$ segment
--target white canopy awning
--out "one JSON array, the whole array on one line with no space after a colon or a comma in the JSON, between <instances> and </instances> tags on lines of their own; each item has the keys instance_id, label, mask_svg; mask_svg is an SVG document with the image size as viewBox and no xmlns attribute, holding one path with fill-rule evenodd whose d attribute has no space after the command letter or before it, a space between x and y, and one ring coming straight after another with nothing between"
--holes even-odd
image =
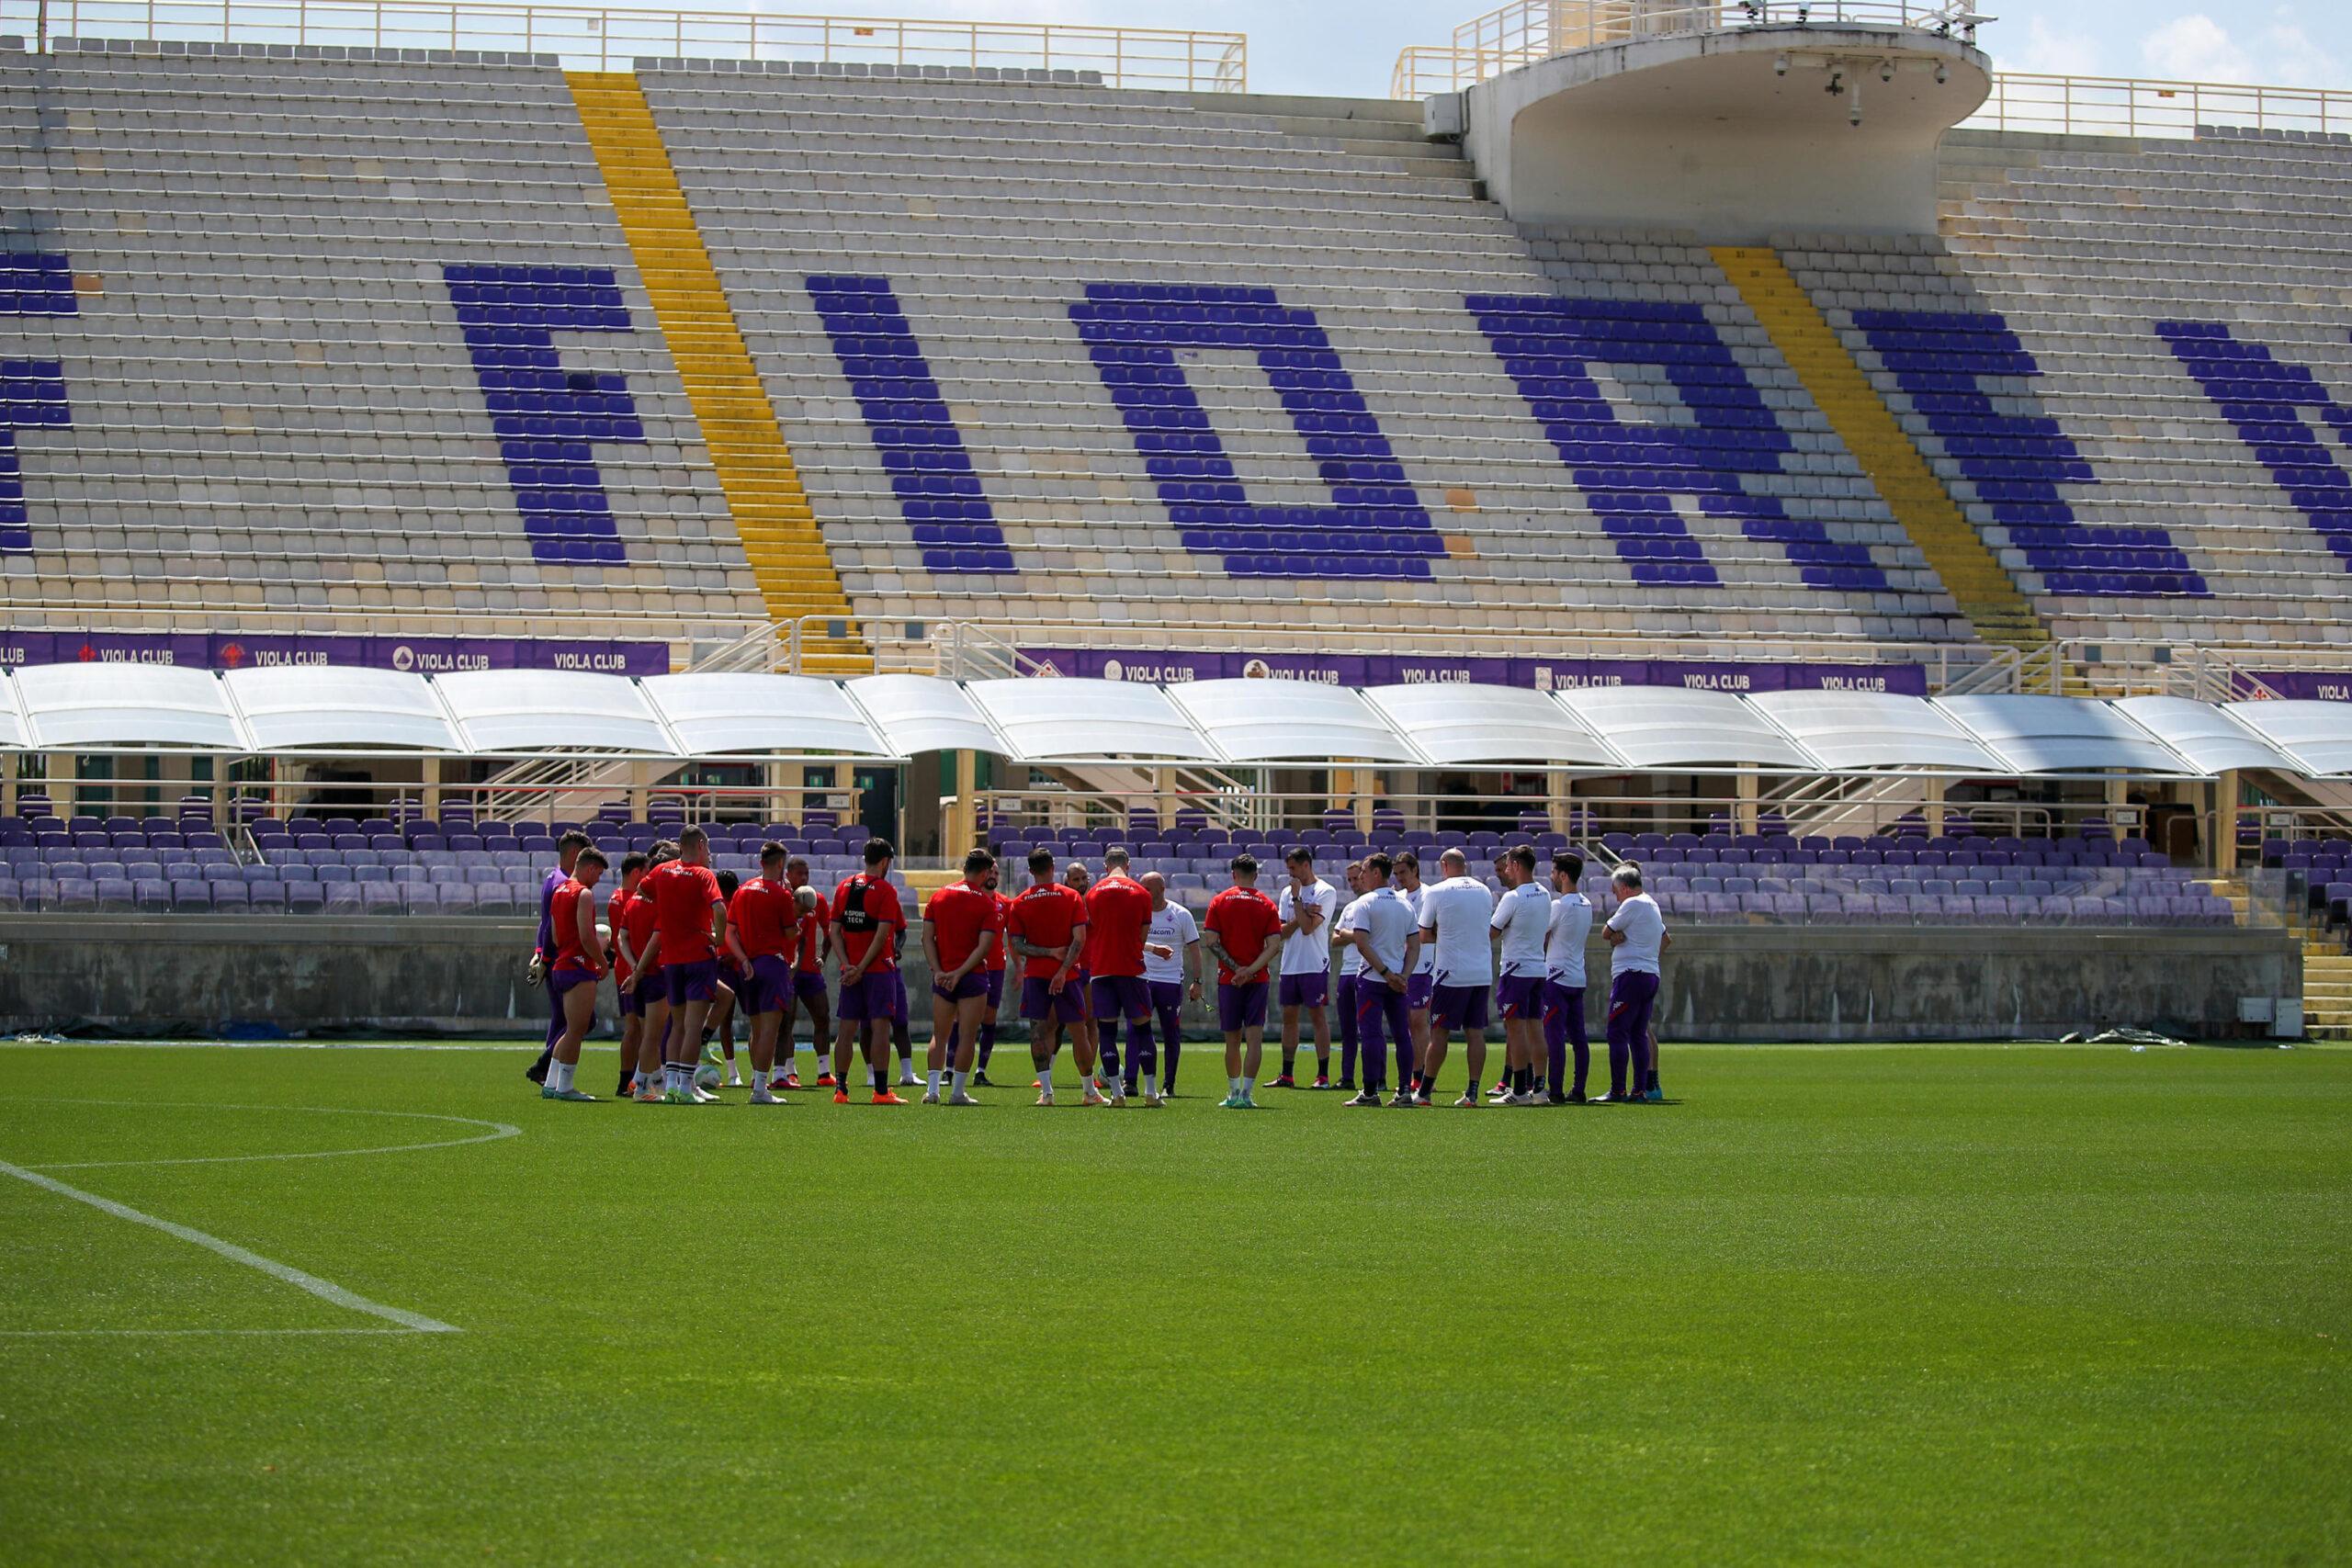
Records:
<instances>
[{"instance_id":1,"label":"white canopy awning","mask_svg":"<svg viewBox=\"0 0 2352 1568\"><path fill-rule=\"evenodd\" d=\"M1578 717L1544 694L1530 689L1452 683L1415 683L1367 688L1363 694L1398 735L1405 737L1435 765L1513 764L1618 768L1624 764L1609 745Z\"/></svg>"},{"instance_id":2,"label":"white canopy awning","mask_svg":"<svg viewBox=\"0 0 2352 1568\"><path fill-rule=\"evenodd\" d=\"M1358 760L1424 766L1425 759L1385 720L1381 714L1358 690L1299 681L1242 678L1181 683L1166 688L1170 697L1230 761L1239 762Z\"/></svg>"},{"instance_id":3,"label":"white canopy awning","mask_svg":"<svg viewBox=\"0 0 2352 1568\"><path fill-rule=\"evenodd\" d=\"M1967 728L2002 759L2010 773L2027 774L2128 771L2178 776L2201 776L2201 772L2106 702L2049 695L1995 694L1938 698L1934 705Z\"/></svg>"},{"instance_id":4,"label":"white canopy awning","mask_svg":"<svg viewBox=\"0 0 2352 1568\"><path fill-rule=\"evenodd\" d=\"M485 754L573 750L590 753L676 757L684 755L633 680L622 677L578 671L511 670L460 672L435 676L433 682L471 750Z\"/></svg>"},{"instance_id":5,"label":"white canopy awning","mask_svg":"<svg viewBox=\"0 0 2352 1568\"><path fill-rule=\"evenodd\" d=\"M249 739L230 706L223 684L209 671L162 665L96 662L27 666L15 671L13 680L27 728L26 742L35 750L67 750L125 746L171 746L234 752L251 750Z\"/></svg>"},{"instance_id":6,"label":"white canopy awning","mask_svg":"<svg viewBox=\"0 0 2352 1568\"><path fill-rule=\"evenodd\" d=\"M0 680L0 752L30 750L28 727L17 705L17 688L14 680Z\"/></svg>"},{"instance_id":7,"label":"white canopy awning","mask_svg":"<svg viewBox=\"0 0 2352 1568\"><path fill-rule=\"evenodd\" d=\"M731 754L822 753L886 758L898 755L838 682L825 679L751 672L675 673L645 678L639 687L686 756L715 757Z\"/></svg>"},{"instance_id":8,"label":"white canopy awning","mask_svg":"<svg viewBox=\"0 0 2352 1568\"><path fill-rule=\"evenodd\" d=\"M429 683L420 675L393 671L340 666L283 666L240 669L220 677L233 706L243 718L254 750L277 751L395 749L401 751L465 752L466 744Z\"/></svg>"},{"instance_id":9,"label":"white canopy awning","mask_svg":"<svg viewBox=\"0 0 2352 1568\"><path fill-rule=\"evenodd\" d=\"M1069 761L1139 758L1217 761L1221 754L1161 688L1145 683L1092 680L1004 679L971 682L965 688L1008 742L1026 760Z\"/></svg>"},{"instance_id":10,"label":"white canopy awning","mask_svg":"<svg viewBox=\"0 0 2352 1568\"><path fill-rule=\"evenodd\" d=\"M960 684L952 681L916 675L878 675L849 682L848 691L896 755L908 756L936 750L968 750L1012 754L981 710Z\"/></svg>"},{"instance_id":11,"label":"white canopy awning","mask_svg":"<svg viewBox=\"0 0 2352 1568\"><path fill-rule=\"evenodd\" d=\"M2352 704L2307 700L2234 702L2222 710L2284 751L2294 762L2294 770L2310 777L2352 776Z\"/></svg>"},{"instance_id":12,"label":"white canopy awning","mask_svg":"<svg viewBox=\"0 0 2352 1568\"><path fill-rule=\"evenodd\" d=\"M1836 770L1934 770L1975 774L2006 774L2009 770L1984 745L1922 698L1889 693L1798 691L1758 694L1747 699L1826 767Z\"/></svg>"},{"instance_id":13,"label":"white canopy awning","mask_svg":"<svg viewBox=\"0 0 2352 1568\"><path fill-rule=\"evenodd\" d=\"M1822 771L1818 763L1746 700L1735 694L1668 687L1582 687L1552 693L1553 699L1607 740L1634 767L1648 769L1732 766L1810 772Z\"/></svg>"},{"instance_id":14,"label":"white canopy awning","mask_svg":"<svg viewBox=\"0 0 2352 1568\"><path fill-rule=\"evenodd\" d=\"M2283 750L2267 740L2220 707L2192 699L2165 696L2121 698L2111 705L2188 761L2199 772L2213 775L2229 770L2267 770L2297 771L2295 762Z\"/></svg>"}]
</instances>

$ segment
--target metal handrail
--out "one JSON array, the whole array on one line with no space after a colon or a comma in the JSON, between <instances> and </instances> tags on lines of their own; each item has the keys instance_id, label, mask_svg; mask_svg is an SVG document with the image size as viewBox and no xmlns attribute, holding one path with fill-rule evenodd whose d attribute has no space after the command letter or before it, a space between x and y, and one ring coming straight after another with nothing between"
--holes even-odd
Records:
<instances>
[{"instance_id":1,"label":"metal handrail","mask_svg":"<svg viewBox=\"0 0 2352 1568\"><path fill-rule=\"evenodd\" d=\"M1566 52L1647 39L1740 31L1761 27L1834 25L1909 29L1973 44L1980 17L1962 0L1518 0L1456 26L1451 46L1411 46L1400 53L1392 78L1392 96L1414 99L1464 85Z\"/></svg>"},{"instance_id":2,"label":"metal handrail","mask_svg":"<svg viewBox=\"0 0 2352 1568\"><path fill-rule=\"evenodd\" d=\"M865 66L1028 69L1099 73L1105 86L1201 92L1247 92L1247 35L1220 31L1019 22L786 15L757 11L678 10L560 4L459 4L453 0L0 0L0 32L177 42L551 54L568 67L626 70L639 58L728 58Z\"/></svg>"}]
</instances>

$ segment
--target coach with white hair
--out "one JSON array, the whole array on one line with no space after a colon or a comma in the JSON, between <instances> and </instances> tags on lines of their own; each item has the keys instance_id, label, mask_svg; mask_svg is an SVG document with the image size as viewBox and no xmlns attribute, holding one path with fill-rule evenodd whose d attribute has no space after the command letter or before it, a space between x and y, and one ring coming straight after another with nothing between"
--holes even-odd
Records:
<instances>
[{"instance_id":1,"label":"coach with white hair","mask_svg":"<svg viewBox=\"0 0 2352 1568\"><path fill-rule=\"evenodd\" d=\"M1670 943L1657 903L1644 891L1641 869L1630 862L1618 865L1611 879L1620 903L1606 923L1604 935L1611 949L1611 976L1607 1030L1610 1054L1611 1090L1595 1103L1621 1103L1644 1099L1648 1072L1644 1043L1649 1035L1653 1007L1659 987L1662 953Z\"/></svg>"}]
</instances>

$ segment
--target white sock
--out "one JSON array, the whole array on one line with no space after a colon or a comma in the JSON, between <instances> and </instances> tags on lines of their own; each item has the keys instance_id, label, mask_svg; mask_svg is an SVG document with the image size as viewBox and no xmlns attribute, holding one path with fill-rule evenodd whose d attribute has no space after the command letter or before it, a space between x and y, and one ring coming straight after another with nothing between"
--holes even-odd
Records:
<instances>
[{"instance_id":1,"label":"white sock","mask_svg":"<svg viewBox=\"0 0 2352 1568\"><path fill-rule=\"evenodd\" d=\"M1240 1081L1240 1092L1244 1098L1250 1097L1254 1093L1255 1078L1251 1077L1244 1077Z\"/></svg>"},{"instance_id":2,"label":"white sock","mask_svg":"<svg viewBox=\"0 0 2352 1568\"><path fill-rule=\"evenodd\" d=\"M557 1060L551 1061L548 1087L560 1092L568 1087L565 1064Z\"/></svg>"},{"instance_id":3,"label":"white sock","mask_svg":"<svg viewBox=\"0 0 2352 1568\"><path fill-rule=\"evenodd\" d=\"M970 1075L967 1071L957 1070L952 1073L952 1086L954 1094L959 1096L965 1093Z\"/></svg>"},{"instance_id":4,"label":"white sock","mask_svg":"<svg viewBox=\"0 0 2352 1568\"><path fill-rule=\"evenodd\" d=\"M1242 1091L1242 1078L1238 1076L1228 1076L1228 1097L1238 1097Z\"/></svg>"},{"instance_id":5,"label":"white sock","mask_svg":"<svg viewBox=\"0 0 2352 1568\"><path fill-rule=\"evenodd\" d=\"M926 1091L936 1096L940 1087L941 1072L937 1069L926 1069Z\"/></svg>"}]
</instances>

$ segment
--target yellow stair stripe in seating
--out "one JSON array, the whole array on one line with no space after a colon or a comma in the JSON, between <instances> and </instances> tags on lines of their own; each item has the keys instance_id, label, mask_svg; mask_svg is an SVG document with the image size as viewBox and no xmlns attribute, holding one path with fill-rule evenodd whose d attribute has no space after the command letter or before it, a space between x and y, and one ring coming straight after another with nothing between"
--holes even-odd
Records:
<instances>
[{"instance_id":1,"label":"yellow stair stripe in seating","mask_svg":"<svg viewBox=\"0 0 2352 1568\"><path fill-rule=\"evenodd\" d=\"M2049 633L2010 576L1959 507L1814 302L1770 247L1718 247L1712 253L1833 428L1984 641L2027 652L2048 646Z\"/></svg>"},{"instance_id":2,"label":"yellow stair stripe in seating","mask_svg":"<svg viewBox=\"0 0 2352 1568\"><path fill-rule=\"evenodd\" d=\"M853 614L773 408L743 340L641 88L631 73L571 72L566 75L585 132L681 379L769 615L779 621L822 615L850 621ZM842 673L872 668L870 655L853 637L804 641L804 660L814 671Z\"/></svg>"}]
</instances>

